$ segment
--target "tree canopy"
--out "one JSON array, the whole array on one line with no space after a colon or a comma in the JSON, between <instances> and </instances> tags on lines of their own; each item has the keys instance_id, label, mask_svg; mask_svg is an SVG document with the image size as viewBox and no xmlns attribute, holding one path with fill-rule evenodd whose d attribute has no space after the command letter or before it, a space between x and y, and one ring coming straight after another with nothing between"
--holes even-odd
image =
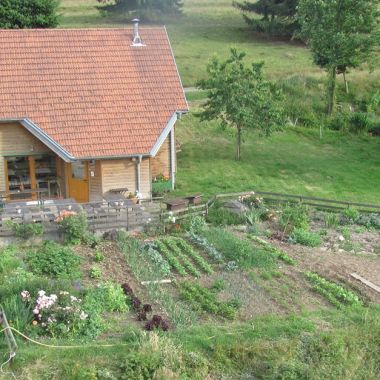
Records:
<instances>
[{"instance_id":1,"label":"tree canopy","mask_svg":"<svg viewBox=\"0 0 380 380\"><path fill-rule=\"evenodd\" d=\"M37 28L52 28L58 26L58 16L57 12L59 1L57 0L0 0L0 28L10 29Z\"/></svg>"},{"instance_id":2,"label":"tree canopy","mask_svg":"<svg viewBox=\"0 0 380 380\"><path fill-rule=\"evenodd\" d=\"M379 0L300 0L298 11L298 17L301 27L301 35L307 42L312 52L313 58L315 63L329 72L328 95L328 114L334 111L336 79L336 75L340 73L345 74L348 68L356 68L365 63L370 63L379 44Z\"/></svg>"},{"instance_id":3,"label":"tree canopy","mask_svg":"<svg viewBox=\"0 0 380 380\"><path fill-rule=\"evenodd\" d=\"M221 121L223 127L230 127L235 129L237 138L236 147L236 158L239 160L241 156L241 150L242 134L243 130L250 128L257 129L267 136L274 130L280 128L282 121L282 111L278 102L281 97L280 93L272 82L265 80L262 71L263 63L254 63L248 68L243 61L246 54L235 49L231 49L231 56L226 61L222 62L215 56L207 67L208 78L198 82L198 87L204 90L208 90L208 99L200 116L201 120L208 120L217 119Z\"/></svg>"},{"instance_id":4,"label":"tree canopy","mask_svg":"<svg viewBox=\"0 0 380 380\"><path fill-rule=\"evenodd\" d=\"M96 0L103 5L98 7L100 10L112 13L116 13L125 12L130 13L142 18L150 18L154 16L166 14L177 14L181 13L181 9L183 5L181 0Z\"/></svg>"},{"instance_id":5,"label":"tree canopy","mask_svg":"<svg viewBox=\"0 0 380 380\"><path fill-rule=\"evenodd\" d=\"M253 2L246 1L242 2L233 2L234 6L243 12L243 16L246 21L255 31L273 35L291 37L298 28L298 24L296 16L297 7L299 0L260 0ZM254 13L262 16L262 18L252 17L248 15Z\"/></svg>"}]
</instances>

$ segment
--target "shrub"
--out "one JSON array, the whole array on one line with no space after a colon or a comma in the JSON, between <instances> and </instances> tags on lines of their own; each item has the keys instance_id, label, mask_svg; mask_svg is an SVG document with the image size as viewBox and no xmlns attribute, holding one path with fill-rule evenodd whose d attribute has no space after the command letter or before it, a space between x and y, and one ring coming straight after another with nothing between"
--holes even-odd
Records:
<instances>
[{"instance_id":1,"label":"shrub","mask_svg":"<svg viewBox=\"0 0 380 380\"><path fill-rule=\"evenodd\" d=\"M206 226L206 222L204 217L202 216L191 216L191 217L187 219L184 225L185 230L196 234L200 233L205 227Z\"/></svg>"},{"instance_id":2,"label":"shrub","mask_svg":"<svg viewBox=\"0 0 380 380\"><path fill-rule=\"evenodd\" d=\"M82 239L83 244L84 244L89 247L94 249L100 244L101 240L102 239L89 231L86 231L83 236Z\"/></svg>"},{"instance_id":3,"label":"shrub","mask_svg":"<svg viewBox=\"0 0 380 380\"><path fill-rule=\"evenodd\" d=\"M351 207L347 207L343 212L343 217L347 219L349 223L354 223L359 219L360 215L359 211L356 209Z\"/></svg>"},{"instance_id":4,"label":"shrub","mask_svg":"<svg viewBox=\"0 0 380 380\"><path fill-rule=\"evenodd\" d=\"M294 228L304 229L308 229L310 220L309 217L308 208L301 203L291 205L293 204L287 204L282 210L280 220L280 224L287 232L291 232Z\"/></svg>"},{"instance_id":5,"label":"shrub","mask_svg":"<svg viewBox=\"0 0 380 380\"><path fill-rule=\"evenodd\" d=\"M351 132L358 134L368 131L371 124L370 120L367 113L361 112L356 112L351 115L349 119L350 129Z\"/></svg>"},{"instance_id":6,"label":"shrub","mask_svg":"<svg viewBox=\"0 0 380 380\"><path fill-rule=\"evenodd\" d=\"M314 247L321 245L322 241L322 239L320 235L316 233L311 232L301 228L295 228L289 238L290 242L307 246Z\"/></svg>"},{"instance_id":7,"label":"shrub","mask_svg":"<svg viewBox=\"0 0 380 380\"><path fill-rule=\"evenodd\" d=\"M39 290L37 296L33 296L29 291L25 290L21 293L22 300L33 309L34 319L32 323L38 334L47 334L53 337L59 338L66 337L94 337L100 330L100 322L95 314L93 319L89 318L89 314L82 309L82 300L66 291L60 291L55 294L48 295L44 290Z\"/></svg>"},{"instance_id":8,"label":"shrub","mask_svg":"<svg viewBox=\"0 0 380 380\"><path fill-rule=\"evenodd\" d=\"M371 213L373 214L364 214L360 215L360 216L356 222L356 223L368 227L366 228L371 228L380 229L380 214L376 213Z\"/></svg>"},{"instance_id":9,"label":"shrub","mask_svg":"<svg viewBox=\"0 0 380 380\"><path fill-rule=\"evenodd\" d=\"M118 311L120 312L129 310L128 303L128 299L123 290L119 285L112 282L104 282L96 287L96 288L89 291L85 298L84 306L90 310L94 310L99 313L108 312Z\"/></svg>"},{"instance_id":10,"label":"shrub","mask_svg":"<svg viewBox=\"0 0 380 380\"><path fill-rule=\"evenodd\" d=\"M215 202L213 206L209 210L208 214L206 218L207 222L217 226L236 225L245 224L245 214L239 214L233 213L224 208L222 202Z\"/></svg>"},{"instance_id":11,"label":"shrub","mask_svg":"<svg viewBox=\"0 0 380 380\"><path fill-rule=\"evenodd\" d=\"M27 256L27 262L32 272L38 275L46 275L59 278L80 278L79 268L80 258L68 247L62 246L52 241L45 241L41 247L36 250L29 252Z\"/></svg>"},{"instance_id":12,"label":"shrub","mask_svg":"<svg viewBox=\"0 0 380 380\"><path fill-rule=\"evenodd\" d=\"M327 122L327 128L328 128L335 131L343 131L347 129L348 122L348 118L346 114L342 113L336 113L336 114L329 118Z\"/></svg>"},{"instance_id":13,"label":"shrub","mask_svg":"<svg viewBox=\"0 0 380 380\"><path fill-rule=\"evenodd\" d=\"M60 228L64 233L65 243L70 244L79 244L84 238L87 234L88 223L85 213L79 214L68 214L67 216L63 216L59 219L58 223Z\"/></svg>"},{"instance_id":14,"label":"shrub","mask_svg":"<svg viewBox=\"0 0 380 380\"><path fill-rule=\"evenodd\" d=\"M19 223L12 221L7 221L6 224L13 232L15 236L21 239L26 240L30 238L39 236L43 235L43 234L45 230L43 225L39 223Z\"/></svg>"},{"instance_id":15,"label":"shrub","mask_svg":"<svg viewBox=\"0 0 380 380\"><path fill-rule=\"evenodd\" d=\"M7 248L0 249L0 273L4 273L8 274L13 270L21 266L23 264L22 263L21 259L17 258L16 255L16 246L12 246L5 247Z\"/></svg>"}]
</instances>

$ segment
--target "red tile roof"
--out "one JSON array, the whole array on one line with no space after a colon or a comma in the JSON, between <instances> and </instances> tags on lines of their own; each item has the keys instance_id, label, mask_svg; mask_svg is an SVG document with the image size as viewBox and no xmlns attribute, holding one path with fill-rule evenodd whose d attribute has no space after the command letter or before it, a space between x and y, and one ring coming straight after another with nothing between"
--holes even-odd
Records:
<instances>
[{"instance_id":1,"label":"red tile roof","mask_svg":"<svg viewBox=\"0 0 380 380\"><path fill-rule=\"evenodd\" d=\"M140 47L132 46L132 29L85 29L67 30L63 29L27 30L0 30L0 119L12 119L27 118L41 129L63 148L76 158L89 158L118 156L149 153L173 115L176 111L187 110L187 105L165 28L140 28L140 34L146 46Z\"/></svg>"}]
</instances>

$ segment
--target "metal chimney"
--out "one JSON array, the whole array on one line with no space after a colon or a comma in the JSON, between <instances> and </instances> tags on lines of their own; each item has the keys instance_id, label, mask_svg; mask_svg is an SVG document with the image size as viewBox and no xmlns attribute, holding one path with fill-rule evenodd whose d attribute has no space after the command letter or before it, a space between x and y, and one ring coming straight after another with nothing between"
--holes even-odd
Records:
<instances>
[{"instance_id":1,"label":"metal chimney","mask_svg":"<svg viewBox=\"0 0 380 380\"><path fill-rule=\"evenodd\" d=\"M141 36L140 38L139 31L139 24L140 20L136 18L131 21L134 23L133 32L133 46L143 46Z\"/></svg>"}]
</instances>

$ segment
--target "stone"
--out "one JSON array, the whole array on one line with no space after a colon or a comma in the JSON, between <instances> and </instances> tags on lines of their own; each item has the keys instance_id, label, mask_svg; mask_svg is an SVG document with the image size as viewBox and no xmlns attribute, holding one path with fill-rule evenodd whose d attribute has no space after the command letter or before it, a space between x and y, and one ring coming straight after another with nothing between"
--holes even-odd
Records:
<instances>
[{"instance_id":1,"label":"stone","mask_svg":"<svg viewBox=\"0 0 380 380\"><path fill-rule=\"evenodd\" d=\"M246 213L249 209L247 206L240 202L236 200L231 200L233 201L226 201L224 204L224 208L226 208L229 212L240 215Z\"/></svg>"}]
</instances>

